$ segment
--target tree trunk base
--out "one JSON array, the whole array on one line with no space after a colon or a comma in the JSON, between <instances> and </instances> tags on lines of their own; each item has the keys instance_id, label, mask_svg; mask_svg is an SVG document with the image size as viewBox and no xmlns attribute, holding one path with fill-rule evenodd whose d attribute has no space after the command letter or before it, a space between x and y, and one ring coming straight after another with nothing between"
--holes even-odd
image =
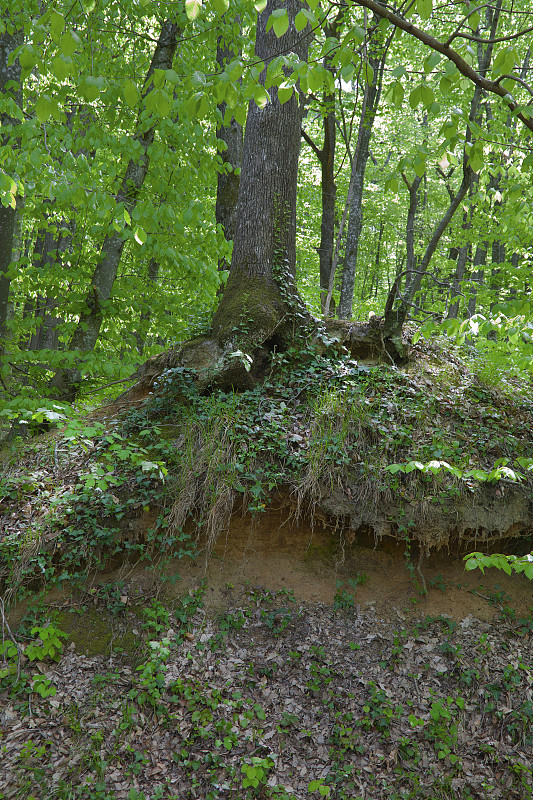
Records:
<instances>
[{"instance_id":1,"label":"tree trunk base","mask_svg":"<svg viewBox=\"0 0 533 800\"><path fill-rule=\"evenodd\" d=\"M127 402L157 390L163 375L173 369L186 370L193 378L197 391L202 394L217 390L226 391L245 391L262 384L272 368L272 357L275 352L284 352L291 344L297 346L298 321L293 319L290 325L288 318L279 318L278 324L266 339L262 338L254 344L249 336L237 331L229 338L222 338L213 334L196 337L181 345L149 359L132 375L135 385L117 398L117 402ZM309 331L309 339L314 340L320 349L325 334L347 349L351 357L358 360L374 360L396 365L407 362L408 344L399 337L383 340L383 320L373 317L365 323L330 319L323 321L313 320L315 331Z\"/></svg>"}]
</instances>

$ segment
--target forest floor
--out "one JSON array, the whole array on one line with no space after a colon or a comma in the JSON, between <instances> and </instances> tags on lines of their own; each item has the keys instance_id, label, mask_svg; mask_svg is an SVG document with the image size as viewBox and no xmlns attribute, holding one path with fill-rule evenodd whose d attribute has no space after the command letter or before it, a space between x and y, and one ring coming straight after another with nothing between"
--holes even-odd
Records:
<instances>
[{"instance_id":1,"label":"forest floor","mask_svg":"<svg viewBox=\"0 0 533 800\"><path fill-rule=\"evenodd\" d=\"M180 582L161 582L143 564L102 575L83 593L54 592L47 598L54 625L68 633L64 654L57 663L24 664L26 669L49 680L58 692L51 697L4 695L0 716L0 798L146 800L181 798L310 797L354 798L532 798L533 731L533 585L523 577L464 572L462 558L445 552L421 564L427 591L410 557L395 544L374 549L369 542L340 548L327 530L289 527L282 510L272 510L257 523L248 516L236 515L226 541L220 541L206 568L204 561L167 563L167 578L179 568ZM27 600L10 615L13 626L28 609Z\"/></svg>"},{"instance_id":2,"label":"forest floor","mask_svg":"<svg viewBox=\"0 0 533 800\"><path fill-rule=\"evenodd\" d=\"M533 798L533 583L521 575L463 570L465 549L525 551L531 548L530 424L533 417L531 386L511 384L496 390L459 362L428 349L406 371L325 359L311 353L261 390L234 396L198 397L180 372L178 394L155 394L118 417L95 414L4 453L0 513L0 579L3 585L0 655L0 798L4 800L153 800L250 798L368 800L488 800ZM337 517L320 506L332 485ZM462 525L458 516L474 509L479 526ZM510 470L524 471L520 493ZM358 521L358 506L365 505L370 523ZM197 542L193 521L209 533ZM427 536L416 529L416 520L425 521ZM440 458L459 466L440 470Z\"/></svg>"}]
</instances>

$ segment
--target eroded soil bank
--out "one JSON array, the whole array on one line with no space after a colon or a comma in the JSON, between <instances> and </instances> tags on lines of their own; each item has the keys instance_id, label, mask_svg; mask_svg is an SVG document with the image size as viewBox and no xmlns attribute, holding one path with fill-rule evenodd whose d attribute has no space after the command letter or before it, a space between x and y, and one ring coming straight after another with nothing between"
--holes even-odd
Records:
<instances>
[{"instance_id":1,"label":"eroded soil bank","mask_svg":"<svg viewBox=\"0 0 533 800\"><path fill-rule=\"evenodd\" d=\"M40 664L38 674L50 679L58 693L48 698L33 697L30 705L5 695L0 715L3 755L0 767L0 790L5 798L75 798L97 800L272 797L299 800L321 796L359 800L460 798L471 800L532 797L531 753L533 746L533 586L524 577L464 572L461 555L441 552L425 560L392 540L375 547L370 538L344 542L338 533L317 525L291 525L285 505L256 516L234 514L227 536L220 538L210 559L167 563L164 582L146 564L126 565L101 576L78 595L56 592L48 598L58 625L69 633L65 653L58 664Z\"/></svg>"}]
</instances>

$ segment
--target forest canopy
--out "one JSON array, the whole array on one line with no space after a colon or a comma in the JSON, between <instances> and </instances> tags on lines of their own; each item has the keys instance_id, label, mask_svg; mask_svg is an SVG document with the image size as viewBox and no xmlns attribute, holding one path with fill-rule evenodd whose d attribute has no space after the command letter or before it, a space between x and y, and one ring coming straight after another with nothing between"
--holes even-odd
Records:
<instances>
[{"instance_id":1,"label":"forest canopy","mask_svg":"<svg viewBox=\"0 0 533 800\"><path fill-rule=\"evenodd\" d=\"M235 288L246 273L274 283L280 300L272 300L278 325L287 294L305 303L304 315L381 319L383 337L397 340L408 319L426 336L436 329L469 341L491 363L524 370L532 367L530 286L533 147L532 143L531 14L516 4L420 1L395 5L368 0L341 0L336 3L260 0L254 4L217 0L168 3L101 0L42 4L18 1L4 5L0 25L0 84L2 155L0 167L0 320L3 408L5 420L38 412L52 417L57 400L70 400L126 378L146 358L209 328L216 306L215 325L226 331L240 324L243 306ZM261 325L255 305L247 320L253 329Z\"/></svg>"}]
</instances>

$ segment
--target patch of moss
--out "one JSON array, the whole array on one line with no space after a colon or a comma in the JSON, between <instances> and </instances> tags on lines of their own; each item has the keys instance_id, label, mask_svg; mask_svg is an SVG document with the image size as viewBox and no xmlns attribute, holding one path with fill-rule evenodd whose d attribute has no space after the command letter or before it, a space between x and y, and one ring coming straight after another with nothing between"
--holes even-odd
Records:
<instances>
[{"instance_id":1,"label":"patch of moss","mask_svg":"<svg viewBox=\"0 0 533 800\"><path fill-rule=\"evenodd\" d=\"M90 657L101 655L109 655L113 651L122 653L127 659L133 659L138 650L140 638L129 626L128 620L120 620L100 608L83 611L61 611L57 618L57 626L69 634L69 643L73 642L77 652Z\"/></svg>"}]
</instances>

